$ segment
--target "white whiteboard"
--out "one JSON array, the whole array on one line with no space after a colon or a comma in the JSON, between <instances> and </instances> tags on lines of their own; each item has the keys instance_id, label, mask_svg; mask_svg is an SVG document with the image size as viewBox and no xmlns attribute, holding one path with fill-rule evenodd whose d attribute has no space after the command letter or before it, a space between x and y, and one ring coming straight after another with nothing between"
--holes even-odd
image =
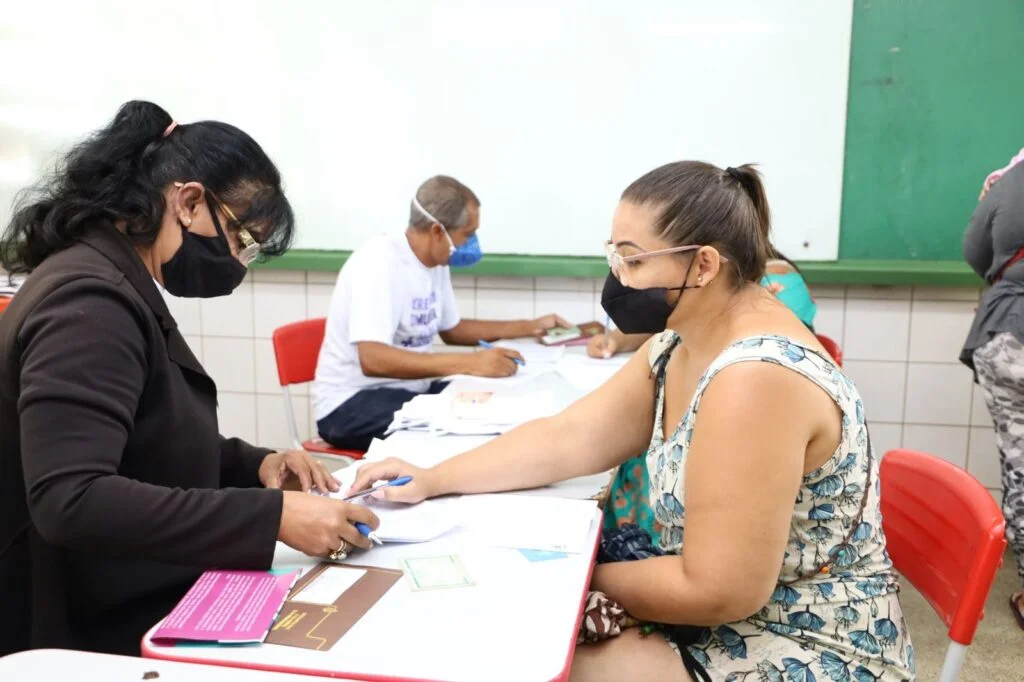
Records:
<instances>
[{"instance_id":1,"label":"white whiteboard","mask_svg":"<svg viewBox=\"0 0 1024 682\"><path fill-rule=\"evenodd\" d=\"M154 100L182 122L213 118L236 124L254 136L278 163L300 221L297 248L350 249L375 234L404 227L410 196L421 181L436 173L453 174L482 198L480 239L486 253L599 256L617 198L631 181L659 164L685 158L707 160L722 166L761 162L775 221L775 242L790 258L828 260L837 257L852 7L852 0L630 0L399 0L370 2L351 0L177 0L171 3L95 0L8 2L0 35L0 220L6 222L14 191L32 182L65 145L108 121L122 102L135 98Z\"/></svg>"}]
</instances>

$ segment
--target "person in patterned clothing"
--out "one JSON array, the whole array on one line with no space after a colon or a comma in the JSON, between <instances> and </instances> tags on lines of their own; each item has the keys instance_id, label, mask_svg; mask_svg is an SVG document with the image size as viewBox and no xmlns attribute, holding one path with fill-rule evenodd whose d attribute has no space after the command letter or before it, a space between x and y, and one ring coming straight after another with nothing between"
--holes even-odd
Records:
<instances>
[{"instance_id":1,"label":"person in patterned clothing","mask_svg":"<svg viewBox=\"0 0 1024 682\"><path fill-rule=\"evenodd\" d=\"M864 405L855 386L832 361L805 324L760 283L770 252L770 215L759 173L751 166L722 169L707 163L685 160L657 168L627 187L616 210L606 251L611 272L602 299L606 310L623 333L657 333L611 380L558 415L530 422L476 449L424 470L397 459L366 465L359 471L352 491L398 476L413 476L411 484L386 489L386 499L413 502L436 495L531 488L613 468L646 448L650 503L659 524L652 551L595 566L584 624L571 669L571 680L664 680L885 682L914 679L914 652L898 599L899 584L885 546L879 503L878 460L871 448Z\"/></svg>"}]
</instances>

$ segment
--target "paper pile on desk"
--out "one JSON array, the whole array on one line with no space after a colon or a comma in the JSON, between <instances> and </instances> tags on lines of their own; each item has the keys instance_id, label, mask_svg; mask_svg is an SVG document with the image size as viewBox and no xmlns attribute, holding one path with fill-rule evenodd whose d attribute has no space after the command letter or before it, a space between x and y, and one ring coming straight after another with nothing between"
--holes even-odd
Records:
<instances>
[{"instance_id":1,"label":"paper pile on desk","mask_svg":"<svg viewBox=\"0 0 1024 682\"><path fill-rule=\"evenodd\" d=\"M444 393L435 395L427 394L417 395L397 411L388 432L403 430L423 431L439 435L482 435L501 434L527 421L551 415L554 411L554 397L551 393L538 391L520 395L491 395L485 400L474 402L461 399L459 394Z\"/></svg>"}]
</instances>

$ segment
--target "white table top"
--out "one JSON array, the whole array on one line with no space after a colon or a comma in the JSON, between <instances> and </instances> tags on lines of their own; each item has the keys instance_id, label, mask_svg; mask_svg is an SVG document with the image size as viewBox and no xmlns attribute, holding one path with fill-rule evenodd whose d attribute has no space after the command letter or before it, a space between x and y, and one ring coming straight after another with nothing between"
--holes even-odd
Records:
<instances>
[{"instance_id":1,"label":"white table top","mask_svg":"<svg viewBox=\"0 0 1024 682\"><path fill-rule=\"evenodd\" d=\"M351 557L345 564L398 568L400 558L458 554L476 585L468 588L414 592L404 579L398 582L328 652L265 644L258 647L169 647L152 644L149 631L143 641L143 656L334 677L398 680L546 681L567 679L582 607L585 598L601 528L601 512L596 510L584 553L547 561L530 562L519 550L478 546L460 542L459 533L449 533L431 542L405 545L392 543ZM389 436L383 457L393 454L420 466L429 466L489 441L491 437L441 436L404 431ZM531 379L500 385L509 393L538 389L552 392L559 411L584 393L555 373L540 373ZM585 499L594 498L611 481L611 471L522 493ZM275 557L274 568L310 568L318 562L279 543ZM493 381L458 378L447 390L494 389Z\"/></svg>"},{"instance_id":2,"label":"white table top","mask_svg":"<svg viewBox=\"0 0 1024 682\"><path fill-rule=\"evenodd\" d=\"M296 675L155 660L78 651L53 649L41 649L16 653L0 658L0 680L7 682L48 682L52 680L72 680L76 682L141 682L148 679L157 682L294 682L309 681L308 677Z\"/></svg>"},{"instance_id":3,"label":"white table top","mask_svg":"<svg viewBox=\"0 0 1024 682\"><path fill-rule=\"evenodd\" d=\"M323 676L363 679L515 682L567 680L582 604L589 582L601 526L601 513L596 510L586 545L590 551L553 560L532 562L517 550L466 545L450 534L431 542L412 545L390 544L351 557L346 564L397 568L399 557L425 557L457 553L476 585L467 588L414 592L405 579L398 581L328 652L265 644L255 647L180 647L155 645L150 638L156 626L143 639L143 656ZM279 544L274 568L309 568L318 562Z\"/></svg>"}]
</instances>

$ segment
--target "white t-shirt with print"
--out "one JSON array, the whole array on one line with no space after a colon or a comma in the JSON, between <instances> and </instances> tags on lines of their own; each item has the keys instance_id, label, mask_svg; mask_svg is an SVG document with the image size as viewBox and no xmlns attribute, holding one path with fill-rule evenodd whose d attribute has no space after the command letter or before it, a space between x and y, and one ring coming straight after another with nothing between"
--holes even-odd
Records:
<instances>
[{"instance_id":1,"label":"white t-shirt with print","mask_svg":"<svg viewBox=\"0 0 1024 682\"><path fill-rule=\"evenodd\" d=\"M454 328L460 321L448 266L425 267L413 252L404 233L376 237L354 252L341 269L331 298L324 341L320 351L313 387L315 420L324 418L359 391L369 388L387 386L422 392L429 388L430 380L404 380L365 376L361 369L356 342L376 342L415 352L430 352L436 333Z\"/></svg>"}]
</instances>

